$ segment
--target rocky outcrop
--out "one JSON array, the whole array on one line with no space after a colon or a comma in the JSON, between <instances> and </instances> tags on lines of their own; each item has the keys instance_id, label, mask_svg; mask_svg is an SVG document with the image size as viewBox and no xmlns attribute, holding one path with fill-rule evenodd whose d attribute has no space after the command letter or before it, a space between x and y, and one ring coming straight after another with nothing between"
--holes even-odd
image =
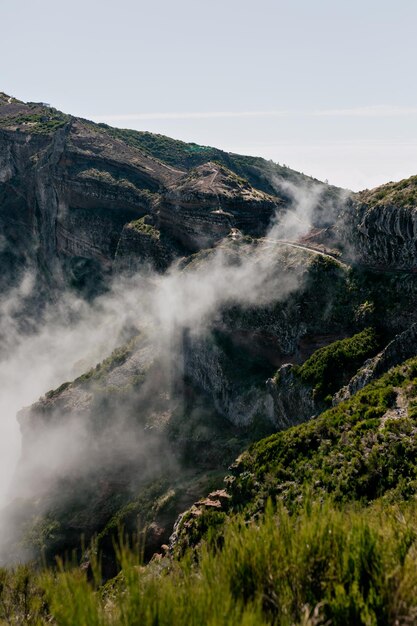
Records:
<instances>
[{"instance_id":1,"label":"rocky outcrop","mask_svg":"<svg viewBox=\"0 0 417 626\"><path fill-rule=\"evenodd\" d=\"M278 431L305 421L314 416L320 409L314 401L313 388L303 383L300 378L296 375L292 364L286 364L280 368L274 378L268 379L266 383L267 389L272 399L273 413L273 419Z\"/></svg>"},{"instance_id":2,"label":"rocky outcrop","mask_svg":"<svg viewBox=\"0 0 417 626\"><path fill-rule=\"evenodd\" d=\"M377 355L373 358L366 361L364 365L350 381L347 385L337 392L333 398L333 405L336 405L343 401L347 400L373 380L379 377L393 367L402 363L408 359L417 355L417 324L413 324L410 328L397 336Z\"/></svg>"},{"instance_id":3,"label":"rocky outcrop","mask_svg":"<svg viewBox=\"0 0 417 626\"><path fill-rule=\"evenodd\" d=\"M155 192L181 173L160 163L106 136L87 123L72 119L51 134L33 134L30 126L18 133L3 125L0 117L0 221L8 243L17 242L14 254L21 260L20 267L28 259L34 269L58 287L65 286L66 259L94 259L105 268L112 264L124 225L148 213L153 204ZM10 262L4 273L16 271ZM4 117L8 106L1 106L0 113Z\"/></svg>"},{"instance_id":4,"label":"rocky outcrop","mask_svg":"<svg viewBox=\"0 0 417 626\"><path fill-rule=\"evenodd\" d=\"M371 207L361 204L355 209L355 230L350 236L361 262L366 264L384 269L389 268L411 270L417 269L417 208L407 208L395 206L381 206Z\"/></svg>"},{"instance_id":5,"label":"rocky outcrop","mask_svg":"<svg viewBox=\"0 0 417 626\"><path fill-rule=\"evenodd\" d=\"M396 269L413 271L417 269L417 177L412 177L397 183L390 183L374 189L364 191L351 197L336 227L340 241L345 242L345 250L347 255L351 256L353 261L383 270Z\"/></svg>"},{"instance_id":6,"label":"rocky outcrop","mask_svg":"<svg viewBox=\"0 0 417 626\"><path fill-rule=\"evenodd\" d=\"M133 273L148 267L160 271L166 270L175 258L177 252L179 253L178 247L173 240L155 227L155 218L149 215L143 217L124 226L118 243L115 258L115 270L124 272Z\"/></svg>"},{"instance_id":7,"label":"rocky outcrop","mask_svg":"<svg viewBox=\"0 0 417 626\"><path fill-rule=\"evenodd\" d=\"M280 200L255 189L245 180L237 176L219 164L210 162L196 168L171 185L164 196L159 209L160 226L169 230L186 248L195 251L208 247L229 234L232 228L237 228L245 234L258 236L265 233L272 218L282 204Z\"/></svg>"}]
</instances>

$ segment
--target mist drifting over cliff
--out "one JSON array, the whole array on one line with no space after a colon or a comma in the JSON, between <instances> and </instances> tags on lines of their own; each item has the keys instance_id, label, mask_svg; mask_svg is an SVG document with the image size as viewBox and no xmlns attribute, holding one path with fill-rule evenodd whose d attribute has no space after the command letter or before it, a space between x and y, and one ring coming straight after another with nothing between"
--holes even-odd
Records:
<instances>
[{"instance_id":1,"label":"mist drifting over cliff","mask_svg":"<svg viewBox=\"0 0 417 626\"><path fill-rule=\"evenodd\" d=\"M7 491L20 451L20 433L16 415L19 410L35 401L40 395L66 381L76 377L109 354L122 341L134 322L136 302L131 289L120 289L115 285L109 293L90 304L68 293L62 294L56 304L48 306L42 313L40 321L33 318L30 330L23 332L16 321L17 316L27 315L26 301L35 282L32 275L27 274L18 286L3 296L0 317L1 334L7 337L8 341L1 354L0 369L1 390L0 395L0 413L2 417L0 424L1 467L0 478L0 500L3 504L7 496Z\"/></svg>"},{"instance_id":2,"label":"mist drifting over cliff","mask_svg":"<svg viewBox=\"0 0 417 626\"><path fill-rule=\"evenodd\" d=\"M72 475L80 479L93 473L132 463L143 477L148 477L175 463L165 433L153 425L149 427L149 419L159 422L183 404L182 390L184 336L193 342L206 337L216 322L221 327L222 311L231 307L254 309L283 301L303 286L305 267L302 262L287 262L292 249L282 250L270 240L296 239L309 230L322 193L321 186L306 189L285 185L285 191L292 199L290 211L275 215L265 239L249 242L237 232L213 248L175 263L162 275L145 266L133 276L115 276L107 292L89 303L67 291L61 294L54 305L48 305L25 333L15 321L25 312L25 305L36 283L35 277L28 273L1 301L0 334L7 338L0 363L1 460L0 502L3 506L17 497L32 498L48 492L54 482ZM48 400L22 412L23 431L30 430L17 471L21 440L16 414L48 391L87 372L119 347L139 334L141 338L131 358L140 385L132 394L122 397L123 384L115 379L115 393L111 400L96 401L97 393L88 381L84 390L65 402Z\"/></svg>"}]
</instances>

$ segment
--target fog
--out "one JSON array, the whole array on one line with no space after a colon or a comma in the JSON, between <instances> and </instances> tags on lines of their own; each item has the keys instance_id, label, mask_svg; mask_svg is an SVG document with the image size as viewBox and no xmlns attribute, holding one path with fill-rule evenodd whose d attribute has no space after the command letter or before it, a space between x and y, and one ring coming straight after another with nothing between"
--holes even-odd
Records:
<instances>
[{"instance_id":1,"label":"fog","mask_svg":"<svg viewBox=\"0 0 417 626\"><path fill-rule=\"evenodd\" d=\"M257 307L283 300L302 286L306 268L301 264L287 268L270 240L295 240L310 230L323 190L322 186L299 188L277 181L278 185L293 199L287 214L276 216L264 240L253 244L229 240L202 255L174 264L163 276L146 267L134 276L115 276L107 293L88 303L70 292L62 293L57 302L49 304L28 330L23 332L17 320L25 309L37 282L32 274L26 274L15 288L4 294L0 300L0 335L5 338L0 365L0 509L17 494L26 496L39 487L44 475L39 470L40 462L46 471L64 474L89 459L90 466L100 458L102 447L95 451L83 445L88 427L82 410L74 409L71 414L56 416L49 428L43 429L32 450L24 451L32 464L24 474L15 473L20 454L21 437L16 415L19 410L35 401L47 391L75 378L93 367L139 331L145 332L147 344L151 348L154 365L148 368L147 378L135 400L136 406L142 402L143 410L163 411L155 400L163 387L170 396L174 384L182 375L182 340L185 332L192 337L204 336L226 306ZM132 431L131 423L126 417L130 409L121 400L117 417L106 435L106 450L110 449L107 460L122 457L142 456L151 468L164 462L164 439L145 437L141 431Z\"/></svg>"},{"instance_id":2,"label":"fog","mask_svg":"<svg viewBox=\"0 0 417 626\"><path fill-rule=\"evenodd\" d=\"M30 404L47 391L56 387L65 381L73 379L107 356L114 348L122 342L134 323L137 297L133 290L115 284L108 294L99 298L90 305L71 294L63 294L58 303L47 307L37 325L27 333L20 332L16 317L25 307L26 302L35 283L33 276L28 274L22 280L19 286L4 294L0 303L0 314L1 334L8 337L7 345L3 351L0 363L0 506L4 505L8 495L8 489L20 452L20 428L15 416L21 408Z\"/></svg>"}]
</instances>

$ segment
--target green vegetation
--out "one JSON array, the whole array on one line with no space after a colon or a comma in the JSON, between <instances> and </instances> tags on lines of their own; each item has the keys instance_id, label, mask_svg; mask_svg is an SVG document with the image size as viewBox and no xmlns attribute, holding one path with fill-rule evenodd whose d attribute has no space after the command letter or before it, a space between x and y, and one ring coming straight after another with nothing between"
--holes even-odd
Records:
<instances>
[{"instance_id":1,"label":"green vegetation","mask_svg":"<svg viewBox=\"0 0 417 626\"><path fill-rule=\"evenodd\" d=\"M50 400L61 395L65 390L71 386L71 382L67 381L67 382L62 383L58 388L51 390L45 393L45 398L49 400Z\"/></svg>"},{"instance_id":2,"label":"green vegetation","mask_svg":"<svg viewBox=\"0 0 417 626\"><path fill-rule=\"evenodd\" d=\"M417 206L417 176L413 176L407 179L404 179L398 182L391 182L369 191L365 191L359 194L361 200L373 206L386 206L390 205L400 207L412 208Z\"/></svg>"},{"instance_id":3,"label":"green vegetation","mask_svg":"<svg viewBox=\"0 0 417 626\"><path fill-rule=\"evenodd\" d=\"M108 357L87 372L76 379L73 383L81 383L91 379L98 380L113 369L126 361L128 357L132 354L135 348L143 337L141 333L139 333L128 342L114 350L109 357Z\"/></svg>"},{"instance_id":4,"label":"green vegetation","mask_svg":"<svg viewBox=\"0 0 417 626\"><path fill-rule=\"evenodd\" d=\"M399 332L401 332L412 323L417 295L417 274L398 271L378 272L361 268L349 269L350 288L347 295L354 309L353 316L356 321L360 321L367 325L376 327L379 333L383 335L386 341Z\"/></svg>"},{"instance_id":5,"label":"green vegetation","mask_svg":"<svg viewBox=\"0 0 417 626\"><path fill-rule=\"evenodd\" d=\"M337 501L357 501L368 502L382 496L389 500L409 499L417 490L417 426L414 409L417 392L415 379L417 371L417 359L411 359L370 384L348 401L342 403L310 421L274 435L255 444L243 454L233 468L233 475L227 478L229 492L232 496L232 506L238 509L244 508L251 512L262 509L269 497L278 497L290 507L297 506L306 488L319 498L329 493ZM412 408L407 414L404 407L408 405Z\"/></svg>"},{"instance_id":6,"label":"green vegetation","mask_svg":"<svg viewBox=\"0 0 417 626\"><path fill-rule=\"evenodd\" d=\"M184 378L179 406L158 395L158 411L148 416L141 406L146 370L152 365L152 356L129 361L125 378L112 370L127 361L146 336L137 337L79 378L47 393L41 404L52 414L74 386L93 393L91 456L102 454L99 441L95 451L95 433L115 432L120 416L138 427L144 445L162 430L165 441L148 456L163 459L163 471L150 481L146 467L124 459L112 476L106 464L80 478L59 481L55 491L22 507L23 554L44 555L45 569L26 566L0 570L0 623L107 625L280 625L287 626L416 624L417 618L417 357L395 368L345 402L300 425L247 445L272 430L260 408L251 427L236 428L215 412L212 401L224 396L228 402L239 396L243 405L265 389L265 382L285 354L292 354L300 336L306 335L306 349L323 333L328 338L351 336L320 349L293 371L313 389L319 407L349 380L366 359L375 355L387 339L415 319L417 276L350 269L335 259L284 246L270 249L278 276L294 274L294 291L284 300L253 307L224 306L208 343L213 373L226 381L214 399L203 395L191 380ZM305 177L277 164L151 134L86 123L93 133L106 133L174 167L188 170L192 180L197 166L214 160L235 186L251 185L270 193L272 176L298 181ZM116 165L96 165L96 158L73 168L77 178L88 180L90 188L103 183L109 194L134 197L148 213L157 194L137 188L133 173ZM49 134L64 126L72 118L33 103L26 114L2 118L1 126L31 133ZM416 206L417 176L361 195L372 205ZM221 244L231 263L239 263L263 243L249 239ZM148 214L130 223L129 228L155 241L161 237ZM52 566L54 556L73 549L84 565ZM129 539L139 530L141 550L116 545L121 525ZM181 263L190 272L218 249L190 256ZM176 527L172 550L160 544L168 543L173 521L194 501ZM98 533L89 551L81 548L79 538L83 531L87 542ZM197 500L216 488L227 472L225 488ZM247 447L229 470L227 464ZM112 450L106 439L103 457ZM162 550L145 567L155 550Z\"/></svg>"},{"instance_id":7,"label":"green vegetation","mask_svg":"<svg viewBox=\"0 0 417 626\"><path fill-rule=\"evenodd\" d=\"M123 547L118 550L122 570L118 576L101 588L99 560L90 553L91 576L86 569L58 567L57 571L35 572L26 567L0 572L0 618L4 623L57 624L64 626L83 625L200 626L207 623L213 626L254 625L311 626L330 624L337 626L383 626L414 623L417 610L415 591L417 580L417 541L416 504L384 507L377 504L367 509L347 507L338 508L328 502L322 504L308 502L296 517L281 507L274 511L270 505L263 517L248 524L240 516L227 523L222 542L217 542L214 533L192 556L188 554L178 561L164 557L154 560L148 567L141 567L137 552Z\"/></svg>"},{"instance_id":8,"label":"green vegetation","mask_svg":"<svg viewBox=\"0 0 417 626\"><path fill-rule=\"evenodd\" d=\"M48 134L52 133L66 125L71 118L68 116L54 109L47 109L45 112L13 116L5 116L0 119L0 127L11 127L37 134Z\"/></svg>"},{"instance_id":9,"label":"green vegetation","mask_svg":"<svg viewBox=\"0 0 417 626\"><path fill-rule=\"evenodd\" d=\"M129 223L128 227L142 234L147 235L156 240L160 240L160 231L153 225L149 223L150 218L149 214L143 217Z\"/></svg>"},{"instance_id":10,"label":"green vegetation","mask_svg":"<svg viewBox=\"0 0 417 626\"><path fill-rule=\"evenodd\" d=\"M269 499L281 501L290 510L296 513L307 494L316 501L330 496L337 503L359 502L365 505L381 497L386 503L407 501L417 493L417 424L416 420L417 390L417 359L411 359L370 384L348 401L342 403L307 422L272 435L254 444L238 458L225 482L229 498L218 511L230 515L243 512L248 519L263 511ZM178 528L178 552L182 552L185 546L194 545L207 531L197 515L186 520L187 524ZM209 526L209 520L205 519L204 526ZM217 517L215 527L219 526Z\"/></svg>"},{"instance_id":11,"label":"green vegetation","mask_svg":"<svg viewBox=\"0 0 417 626\"><path fill-rule=\"evenodd\" d=\"M248 181L255 187L267 193L275 195L276 191L269 181L270 178L281 177L286 180L310 183L317 180L286 167L258 157L251 157L230 153L208 146L203 146L193 143L188 143L167 137L163 135L126 129L113 128L105 124L97 125L105 132L129 145L146 153L155 158L176 168L191 169L209 161L214 161L224 166L243 179ZM329 187L329 194L334 193Z\"/></svg>"},{"instance_id":12,"label":"green vegetation","mask_svg":"<svg viewBox=\"0 0 417 626\"><path fill-rule=\"evenodd\" d=\"M135 148L139 149L160 160L174 166L188 168L210 160L222 152L217 149L192 143L186 143L182 141L169 138L163 135L126 129L113 128L105 124L99 124L107 133Z\"/></svg>"},{"instance_id":13,"label":"green vegetation","mask_svg":"<svg viewBox=\"0 0 417 626\"><path fill-rule=\"evenodd\" d=\"M370 327L352 337L336 341L316 351L302 366L295 370L303 382L313 386L316 398L321 400L333 394L349 381L366 359L376 354L380 346L375 330Z\"/></svg>"}]
</instances>

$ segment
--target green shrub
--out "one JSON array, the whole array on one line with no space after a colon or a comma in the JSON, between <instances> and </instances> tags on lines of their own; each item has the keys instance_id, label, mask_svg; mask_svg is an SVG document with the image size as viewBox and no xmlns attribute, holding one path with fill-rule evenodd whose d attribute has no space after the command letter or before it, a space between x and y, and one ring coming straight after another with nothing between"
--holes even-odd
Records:
<instances>
[{"instance_id":1,"label":"green shrub","mask_svg":"<svg viewBox=\"0 0 417 626\"><path fill-rule=\"evenodd\" d=\"M315 626L327 624L338 626L381 626L416 623L417 607L415 592L417 581L417 542L416 503L404 506L336 507L328 501L321 503L308 500L297 515L290 515L282 505L275 509L269 504L263 517L248 522L240 516L226 523L223 544L203 543L195 552L175 561L161 556L143 568L137 551L123 545L117 550L122 568L118 577L100 588L100 571L97 559L93 559L92 578L86 569L58 567L57 571L50 570L40 573L28 570L4 572L0 578L0 616L7 623L16 623L103 626L117 625L166 626L231 626L239 624L246 626Z\"/></svg>"},{"instance_id":2,"label":"green shrub","mask_svg":"<svg viewBox=\"0 0 417 626\"><path fill-rule=\"evenodd\" d=\"M345 384L363 363L368 358L376 353L379 347L379 342L376 332L370 327L352 337L337 341L316 351L297 371L303 381L313 386L317 398L322 399L332 395Z\"/></svg>"}]
</instances>

